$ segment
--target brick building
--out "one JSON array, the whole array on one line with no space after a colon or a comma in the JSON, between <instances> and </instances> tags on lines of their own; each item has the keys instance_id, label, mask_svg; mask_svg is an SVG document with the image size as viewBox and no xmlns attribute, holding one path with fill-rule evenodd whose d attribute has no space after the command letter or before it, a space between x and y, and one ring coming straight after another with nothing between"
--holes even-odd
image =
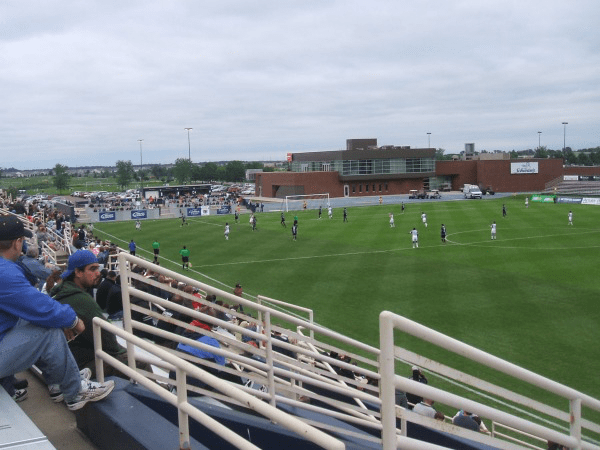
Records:
<instances>
[{"instance_id":1,"label":"brick building","mask_svg":"<svg viewBox=\"0 0 600 450\"><path fill-rule=\"evenodd\" d=\"M473 184L499 192L528 192L543 191L548 183L566 174L600 174L598 168L564 168L562 159L477 159L457 161L435 161L435 149L415 149L392 146L377 147L377 139L348 139L346 150L303 153L294 153L288 156L291 171L286 172L256 173L256 196L283 198L287 195L302 195L328 193L332 197L351 197L400 194L406 194L413 189L421 190L438 189L459 190L466 184Z\"/></svg>"}]
</instances>

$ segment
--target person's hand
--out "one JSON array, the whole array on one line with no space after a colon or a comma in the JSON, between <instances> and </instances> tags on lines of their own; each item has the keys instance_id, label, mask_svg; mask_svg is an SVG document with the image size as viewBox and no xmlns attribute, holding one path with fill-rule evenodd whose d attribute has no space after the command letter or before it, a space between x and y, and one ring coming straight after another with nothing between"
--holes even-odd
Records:
<instances>
[{"instance_id":1,"label":"person's hand","mask_svg":"<svg viewBox=\"0 0 600 450\"><path fill-rule=\"evenodd\" d=\"M80 334L85 330L85 326L84 322L80 319L78 317L77 325L73 328L67 328L63 330L66 338L68 342L72 341L73 340Z\"/></svg>"}]
</instances>

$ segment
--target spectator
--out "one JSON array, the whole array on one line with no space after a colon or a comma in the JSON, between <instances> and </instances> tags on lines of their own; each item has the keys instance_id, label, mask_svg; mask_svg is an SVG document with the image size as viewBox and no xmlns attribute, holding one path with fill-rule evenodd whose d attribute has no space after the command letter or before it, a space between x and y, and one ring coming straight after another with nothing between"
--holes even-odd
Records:
<instances>
[{"instance_id":1,"label":"spectator","mask_svg":"<svg viewBox=\"0 0 600 450\"><path fill-rule=\"evenodd\" d=\"M436 412L437 412L433 406L434 401L430 399L425 399L422 401L415 405L413 409L414 412L428 417L435 418Z\"/></svg>"},{"instance_id":2,"label":"spectator","mask_svg":"<svg viewBox=\"0 0 600 450\"><path fill-rule=\"evenodd\" d=\"M0 365L0 379L12 379L13 375L36 364L48 384L59 384L69 409L78 410L90 401L98 401L109 395L114 388L114 381L99 383L82 380L77 364L68 347L67 340L74 338L85 330L85 325L70 306L60 304L31 286L16 263L22 248L24 237L32 237L32 232L25 230L21 221L13 216L0 217L0 273L4 281L0 286ZM13 387L2 384L9 389Z\"/></svg>"},{"instance_id":3,"label":"spectator","mask_svg":"<svg viewBox=\"0 0 600 450\"><path fill-rule=\"evenodd\" d=\"M424 384L428 384L427 378L423 374L421 370L416 366L412 366L412 375L408 378L413 380ZM410 404L415 405L421 402L423 399L422 397L407 392L407 399ZM409 404L409 409L412 408Z\"/></svg>"},{"instance_id":4,"label":"spectator","mask_svg":"<svg viewBox=\"0 0 600 450\"><path fill-rule=\"evenodd\" d=\"M102 310L106 310L108 301L108 298L111 287L115 285L117 274L113 271L107 271L106 278L102 281L97 290L96 295L96 302Z\"/></svg>"},{"instance_id":5,"label":"spectator","mask_svg":"<svg viewBox=\"0 0 600 450\"><path fill-rule=\"evenodd\" d=\"M115 279L115 283L110 287L108 294L106 306L106 311L108 315L109 320L118 320L122 319L123 312L122 295L121 284L122 280L119 274Z\"/></svg>"},{"instance_id":6,"label":"spectator","mask_svg":"<svg viewBox=\"0 0 600 450\"><path fill-rule=\"evenodd\" d=\"M99 266L96 256L88 250L80 250L69 257L68 270L62 274L63 282L52 290L53 297L62 304L70 305L85 324L85 330L68 344L80 369L87 367L93 371L95 370L95 361L93 327L92 320L97 317L104 319L101 309L87 290L93 288L100 280ZM126 364L127 364L126 349L118 344L115 335L102 330L102 350ZM104 365L105 376L117 375L126 378L110 365Z\"/></svg>"},{"instance_id":7,"label":"spectator","mask_svg":"<svg viewBox=\"0 0 600 450\"><path fill-rule=\"evenodd\" d=\"M58 270L54 270L51 274L46 280L46 281L41 290L41 292L48 295L51 290L56 284L62 280L61 275L62 272L59 268Z\"/></svg>"},{"instance_id":8,"label":"spectator","mask_svg":"<svg viewBox=\"0 0 600 450\"><path fill-rule=\"evenodd\" d=\"M472 418L472 413L460 410L453 418L453 424L473 431L479 431L479 425L473 417Z\"/></svg>"},{"instance_id":9,"label":"spectator","mask_svg":"<svg viewBox=\"0 0 600 450\"><path fill-rule=\"evenodd\" d=\"M30 246L27 250L27 254L19 257L18 264L26 267L29 272L35 279L34 284L37 289L41 290L45 281L52 273L52 269L46 266L38 260L39 253L37 248L34 246Z\"/></svg>"}]
</instances>

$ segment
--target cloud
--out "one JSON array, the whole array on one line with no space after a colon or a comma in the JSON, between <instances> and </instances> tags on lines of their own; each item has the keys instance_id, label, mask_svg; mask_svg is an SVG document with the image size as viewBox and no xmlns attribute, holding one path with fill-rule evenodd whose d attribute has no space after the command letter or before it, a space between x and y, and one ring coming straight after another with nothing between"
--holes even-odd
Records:
<instances>
[{"instance_id":1,"label":"cloud","mask_svg":"<svg viewBox=\"0 0 600 450\"><path fill-rule=\"evenodd\" d=\"M598 146L599 72L597 3L585 0L574 5L555 1L514 2L438 1L408 4L387 0L368 3L355 1L257 2L234 1L208 2L151 0L144 2L7 1L0 5L3 33L0 39L0 89L4 107L0 113L0 150L4 167L35 168L38 164L93 165L113 164L119 159L139 160L138 139L144 138L144 162L171 162L187 153L187 127L191 127L192 160L197 161L229 159L284 159L287 152L344 148L346 138L377 137L382 144L424 146L431 131L431 145L455 152L462 151L465 142L475 142L477 149L520 149L537 147L538 131L542 131L542 146L562 148L563 121L568 121L567 144L575 149Z\"/></svg>"}]
</instances>

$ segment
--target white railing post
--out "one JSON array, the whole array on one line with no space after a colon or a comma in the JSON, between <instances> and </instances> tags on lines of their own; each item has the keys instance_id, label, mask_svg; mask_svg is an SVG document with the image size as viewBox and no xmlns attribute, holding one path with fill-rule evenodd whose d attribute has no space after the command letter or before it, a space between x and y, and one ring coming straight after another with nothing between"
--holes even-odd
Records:
<instances>
[{"instance_id":1,"label":"white railing post","mask_svg":"<svg viewBox=\"0 0 600 450\"><path fill-rule=\"evenodd\" d=\"M129 291L131 286L130 271L128 264L126 264L126 254L123 252L118 255L119 261L119 266L123 268L123 270L120 274L122 279L127 278L129 282L127 283L121 283L121 288L123 311L123 329L128 332L133 334L131 311L131 304ZM136 369L135 358L135 346L128 340L126 344L127 349L128 363L129 367L134 370Z\"/></svg>"},{"instance_id":2,"label":"white railing post","mask_svg":"<svg viewBox=\"0 0 600 450\"><path fill-rule=\"evenodd\" d=\"M189 434L189 416L181 407L181 405L187 403L187 391L186 387L187 381L187 377L185 371L180 367L176 367L176 378L177 394L178 416L179 434L180 450L191 449L191 446Z\"/></svg>"},{"instance_id":3,"label":"white railing post","mask_svg":"<svg viewBox=\"0 0 600 450\"><path fill-rule=\"evenodd\" d=\"M396 425L395 402L395 389L394 385L395 371L394 346L394 327L389 312L384 311L380 315L380 348L381 352L379 358L380 381L379 386L381 406L382 442L384 450L392 450L396 449Z\"/></svg>"},{"instance_id":4,"label":"white railing post","mask_svg":"<svg viewBox=\"0 0 600 450\"><path fill-rule=\"evenodd\" d=\"M581 423L581 398L575 398L570 400L570 415L571 413L570 422L570 435L578 440L578 446L573 450L581 450L581 440L582 436Z\"/></svg>"},{"instance_id":5,"label":"white railing post","mask_svg":"<svg viewBox=\"0 0 600 450\"><path fill-rule=\"evenodd\" d=\"M266 362L269 368L267 372L267 377L270 401L271 406L276 407L275 384L274 377L275 379L273 364L272 334L271 325L271 318L270 313L268 310L265 314L265 323L266 349Z\"/></svg>"}]
</instances>

